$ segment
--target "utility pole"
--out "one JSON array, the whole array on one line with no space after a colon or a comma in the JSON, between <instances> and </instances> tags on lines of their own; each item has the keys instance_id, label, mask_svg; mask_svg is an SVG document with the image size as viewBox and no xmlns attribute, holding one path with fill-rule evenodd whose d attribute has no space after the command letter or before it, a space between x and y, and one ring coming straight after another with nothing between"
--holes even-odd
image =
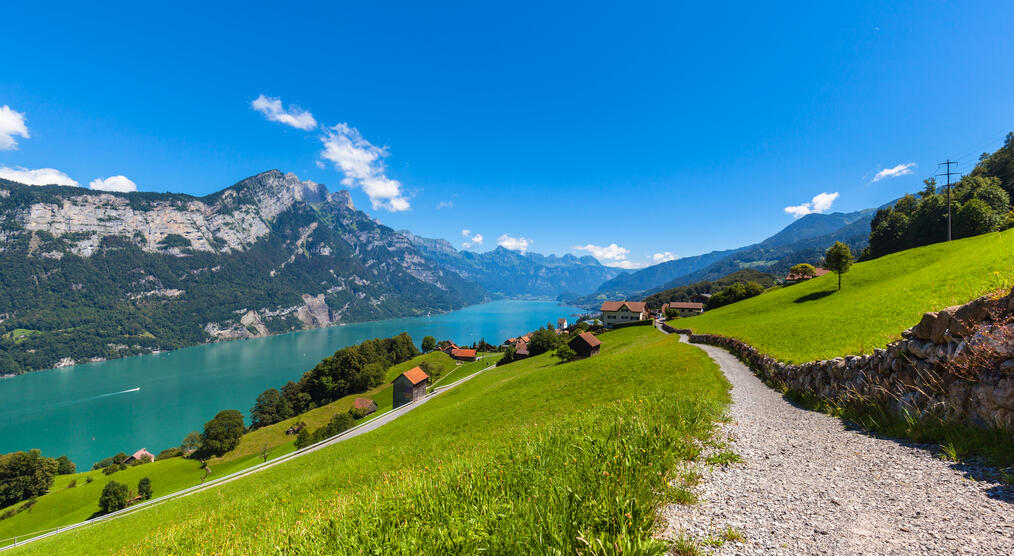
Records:
<instances>
[{"instance_id":1,"label":"utility pole","mask_svg":"<svg viewBox=\"0 0 1014 556\"><path fill-rule=\"evenodd\" d=\"M959 174L956 172L951 172L951 165L957 166L958 162L948 160L943 163L938 163L938 169L941 165L946 167L945 172L936 174L936 176L947 176L947 240L949 243L952 239L952 222L951 199L951 176Z\"/></svg>"}]
</instances>

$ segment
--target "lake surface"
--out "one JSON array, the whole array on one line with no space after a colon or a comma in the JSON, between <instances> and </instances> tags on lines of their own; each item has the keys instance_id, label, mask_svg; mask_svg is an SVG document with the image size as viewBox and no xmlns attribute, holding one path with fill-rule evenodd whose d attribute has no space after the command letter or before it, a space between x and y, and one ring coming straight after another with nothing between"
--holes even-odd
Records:
<instances>
[{"instance_id":1,"label":"lake surface","mask_svg":"<svg viewBox=\"0 0 1014 556\"><path fill-rule=\"evenodd\" d=\"M178 444L187 433L199 429L221 409L238 409L247 415L257 396L266 389L297 379L324 357L345 346L378 337L390 337L404 331L410 334L418 347L425 334L467 345L482 339L494 344L566 317L570 320L583 309L536 301L496 301L438 315L344 325L262 338L196 346L169 352L25 374L0 380L0 453L37 448L50 458L66 454L83 470L96 461L122 451L129 453L143 447L154 453Z\"/></svg>"}]
</instances>

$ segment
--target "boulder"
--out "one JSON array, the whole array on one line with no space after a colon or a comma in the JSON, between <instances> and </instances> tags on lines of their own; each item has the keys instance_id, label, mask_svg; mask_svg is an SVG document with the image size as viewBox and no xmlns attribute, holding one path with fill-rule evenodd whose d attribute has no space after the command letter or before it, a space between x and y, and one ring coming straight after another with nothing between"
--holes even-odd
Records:
<instances>
[{"instance_id":1,"label":"boulder","mask_svg":"<svg viewBox=\"0 0 1014 556\"><path fill-rule=\"evenodd\" d=\"M932 331L935 324L938 319L938 312L926 312L923 316L919 323L911 329L913 336L918 339L927 340L932 337Z\"/></svg>"}]
</instances>

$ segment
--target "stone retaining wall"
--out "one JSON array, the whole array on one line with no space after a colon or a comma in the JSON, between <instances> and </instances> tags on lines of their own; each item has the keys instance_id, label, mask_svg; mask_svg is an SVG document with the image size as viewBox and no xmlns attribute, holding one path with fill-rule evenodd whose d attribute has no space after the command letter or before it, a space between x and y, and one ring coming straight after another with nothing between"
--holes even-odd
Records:
<instances>
[{"instance_id":1,"label":"stone retaining wall","mask_svg":"<svg viewBox=\"0 0 1014 556\"><path fill-rule=\"evenodd\" d=\"M1014 432L1014 291L1005 296L985 296L967 304L925 314L919 324L903 332L902 339L866 355L843 357L800 364L788 364L763 354L753 347L738 339L709 334L690 334L690 341L724 347L739 357L764 379L794 390L832 402L871 401L885 405L900 414L906 412L917 417L929 413L950 421L983 428L1000 428Z\"/></svg>"}]
</instances>

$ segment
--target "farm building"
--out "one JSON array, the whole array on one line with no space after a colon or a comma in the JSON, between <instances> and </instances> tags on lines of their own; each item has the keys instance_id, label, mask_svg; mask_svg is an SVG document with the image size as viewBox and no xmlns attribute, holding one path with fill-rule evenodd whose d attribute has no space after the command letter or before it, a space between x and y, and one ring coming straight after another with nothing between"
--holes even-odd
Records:
<instances>
[{"instance_id":1,"label":"farm building","mask_svg":"<svg viewBox=\"0 0 1014 556\"><path fill-rule=\"evenodd\" d=\"M604 325L609 326L630 322L644 320L650 317L645 302L613 301L606 301L601 304L602 320Z\"/></svg>"},{"instance_id":2,"label":"farm building","mask_svg":"<svg viewBox=\"0 0 1014 556\"><path fill-rule=\"evenodd\" d=\"M142 448L127 458L124 462L125 463L129 464L137 462L144 463L147 457L147 462L151 462L155 460L155 456L149 452L144 448Z\"/></svg>"},{"instance_id":3,"label":"farm building","mask_svg":"<svg viewBox=\"0 0 1014 556\"><path fill-rule=\"evenodd\" d=\"M429 376L419 367L415 367L398 376L393 382L393 408L397 408L401 406L421 399L426 396L426 386Z\"/></svg>"},{"instance_id":4,"label":"farm building","mask_svg":"<svg viewBox=\"0 0 1014 556\"><path fill-rule=\"evenodd\" d=\"M451 351L450 355L453 359L461 361L476 361L476 349L471 349L459 348Z\"/></svg>"},{"instance_id":5,"label":"farm building","mask_svg":"<svg viewBox=\"0 0 1014 556\"><path fill-rule=\"evenodd\" d=\"M663 316L668 308L678 312L680 317L687 317L702 314L704 311L704 304L697 302L671 302L663 305L661 311Z\"/></svg>"},{"instance_id":6,"label":"farm building","mask_svg":"<svg viewBox=\"0 0 1014 556\"><path fill-rule=\"evenodd\" d=\"M572 349L581 357L590 357L598 354L601 346L601 341L595 336L588 332L583 332L571 340L568 345Z\"/></svg>"},{"instance_id":7,"label":"farm building","mask_svg":"<svg viewBox=\"0 0 1014 556\"><path fill-rule=\"evenodd\" d=\"M375 401L371 399L367 398L356 398L353 404L353 409L363 411L365 416L373 413L377 411L377 405Z\"/></svg>"},{"instance_id":8,"label":"farm building","mask_svg":"<svg viewBox=\"0 0 1014 556\"><path fill-rule=\"evenodd\" d=\"M515 356L518 358L525 358L529 356L528 343L520 341L515 344Z\"/></svg>"}]
</instances>

